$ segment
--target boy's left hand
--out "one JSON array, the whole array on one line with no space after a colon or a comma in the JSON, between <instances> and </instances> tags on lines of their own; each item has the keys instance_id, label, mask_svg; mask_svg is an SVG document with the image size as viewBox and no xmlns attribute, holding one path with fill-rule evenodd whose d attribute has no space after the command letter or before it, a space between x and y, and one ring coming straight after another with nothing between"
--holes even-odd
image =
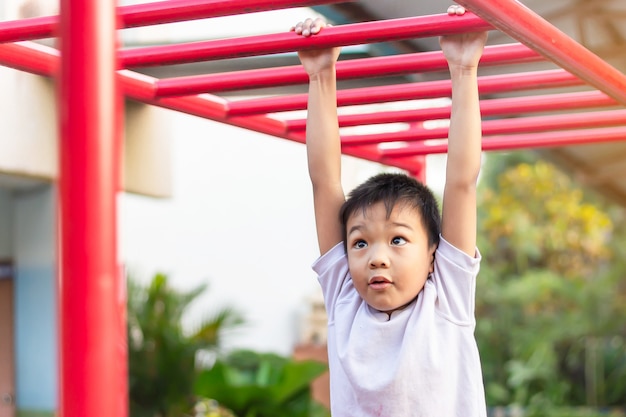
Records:
<instances>
[{"instance_id":1,"label":"boy's left hand","mask_svg":"<svg viewBox=\"0 0 626 417\"><path fill-rule=\"evenodd\" d=\"M443 36L439 39L440 45L450 67L471 68L477 67L487 39L487 32L476 32L472 33L462 33ZM450 16L461 16L466 13L464 7L457 5L451 5L447 11Z\"/></svg>"}]
</instances>

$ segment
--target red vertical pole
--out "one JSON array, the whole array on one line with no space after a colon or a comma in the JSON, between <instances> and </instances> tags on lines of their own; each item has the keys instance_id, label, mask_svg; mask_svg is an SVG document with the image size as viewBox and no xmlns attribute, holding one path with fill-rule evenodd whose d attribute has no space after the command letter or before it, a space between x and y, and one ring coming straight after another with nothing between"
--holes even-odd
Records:
<instances>
[{"instance_id":1,"label":"red vertical pole","mask_svg":"<svg viewBox=\"0 0 626 417\"><path fill-rule=\"evenodd\" d=\"M119 148L122 100L117 80L116 8L114 0L61 0L60 36L61 64L59 79L59 204L60 260L59 264L60 328L60 416L65 417L85 416L94 417L122 417L127 414L127 389L125 335L120 307L121 279L117 251L117 194L120 185Z\"/></svg>"}]
</instances>

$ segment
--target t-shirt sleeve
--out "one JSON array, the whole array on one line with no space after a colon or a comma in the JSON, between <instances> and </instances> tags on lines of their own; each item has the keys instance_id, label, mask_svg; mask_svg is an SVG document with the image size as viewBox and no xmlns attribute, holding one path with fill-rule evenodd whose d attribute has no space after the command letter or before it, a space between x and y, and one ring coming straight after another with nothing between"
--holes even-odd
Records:
<instances>
[{"instance_id":1,"label":"t-shirt sleeve","mask_svg":"<svg viewBox=\"0 0 626 417\"><path fill-rule=\"evenodd\" d=\"M341 290L347 280L349 273L347 258L343 246L343 242L340 242L330 250L321 256L313 263L312 268L318 275L318 280L321 286L327 313L330 321L334 316L334 306L340 295Z\"/></svg>"},{"instance_id":2,"label":"t-shirt sleeve","mask_svg":"<svg viewBox=\"0 0 626 417\"><path fill-rule=\"evenodd\" d=\"M437 311L445 318L460 325L475 325L475 320L474 316L475 302L476 278L480 267L481 255L477 248L474 258L468 255L440 237L440 242L436 251L434 269L432 279L437 291Z\"/></svg>"}]
</instances>

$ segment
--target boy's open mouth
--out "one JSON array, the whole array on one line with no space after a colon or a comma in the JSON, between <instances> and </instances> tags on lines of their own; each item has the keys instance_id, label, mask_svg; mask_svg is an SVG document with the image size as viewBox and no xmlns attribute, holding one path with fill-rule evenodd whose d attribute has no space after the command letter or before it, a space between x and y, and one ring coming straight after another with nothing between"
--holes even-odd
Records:
<instances>
[{"instance_id":1,"label":"boy's open mouth","mask_svg":"<svg viewBox=\"0 0 626 417\"><path fill-rule=\"evenodd\" d=\"M384 277L373 277L369 280L368 284L370 288L375 289L383 289L393 284L392 283L392 282L388 279Z\"/></svg>"}]
</instances>

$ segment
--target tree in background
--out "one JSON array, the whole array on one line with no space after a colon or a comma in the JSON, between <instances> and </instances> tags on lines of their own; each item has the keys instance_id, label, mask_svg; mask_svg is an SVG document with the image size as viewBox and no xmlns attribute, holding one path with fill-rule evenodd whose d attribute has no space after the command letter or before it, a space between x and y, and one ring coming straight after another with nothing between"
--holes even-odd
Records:
<instances>
[{"instance_id":1,"label":"tree in background","mask_svg":"<svg viewBox=\"0 0 626 417\"><path fill-rule=\"evenodd\" d=\"M543 161L532 162L528 154L513 154L507 157L490 155L481 183L479 210L479 246L484 257L477 289L477 337L481 353L488 401L490 405L516 404L545 412L546 407L567 405L626 406L626 237L623 208L609 205L595 197L591 197L553 166Z\"/></svg>"},{"instance_id":2,"label":"tree in background","mask_svg":"<svg viewBox=\"0 0 626 417\"><path fill-rule=\"evenodd\" d=\"M185 332L182 325L183 315L192 302L206 290L206 285L200 285L188 291L178 291L170 286L166 275L156 274L148 286L142 286L130 279L128 287L128 325L129 391L130 417L177 417L191 414L196 400L193 394L193 386L197 373L195 359L199 351L217 349L220 345L223 331L241 325L243 321L239 313L229 308L220 310L204 320L191 332Z\"/></svg>"}]
</instances>

